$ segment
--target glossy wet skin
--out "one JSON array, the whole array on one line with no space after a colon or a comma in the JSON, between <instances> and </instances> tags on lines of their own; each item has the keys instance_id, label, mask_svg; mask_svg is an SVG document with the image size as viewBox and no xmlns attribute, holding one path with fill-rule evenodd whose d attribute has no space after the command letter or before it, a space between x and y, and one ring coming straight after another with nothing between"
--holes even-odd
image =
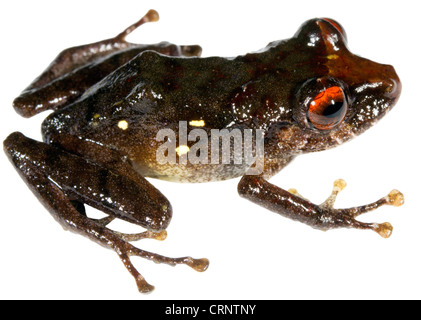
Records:
<instances>
[{"instance_id":1,"label":"glossy wet skin","mask_svg":"<svg viewBox=\"0 0 421 320\"><path fill-rule=\"evenodd\" d=\"M203 182L244 176L237 187L240 195L277 213L324 230L340 227L351 227L374 230L384 237L391 236L391 224L371 224L357 222L356 216L385 204L402 205L404 196L395 190L385 197L369 205L347 209L332 209L336 194L345 187L343 181L336 182L332 196L321 206L313 205L293 191L287 192L265 181L278 172L298 154L324 150L343 143L363 132L386 114L395 105L401 90L400 81L393 68L354 55L347 49L345 32L337 22L329 19L313 19L304 23L292 39L274 42L258 52L232 58L199 58L200 47L164 44L145 46L124 43L124 32L115 38L71 50L81 57L83 53L106 44L113 44L109 53L91 56L75 62L63 61L68 54L66 50L47 71L15 100L14 107L21 115L30 116L47 109L56 109L42 124L43 143L33 141L18 133L11 134L5 141L5 150L33 191L61 223L116 251L137 282L140 292L152 290L127 259L131 255L139 255L155 261L172 264L184 263L201 272L207 268L208 260L187 258L171 259L137 249L126 243L143 237L122 235L105 227L109 221L97 221L87 218L83 204L91 205L114 217L133 222L158 233L147 236L160 239L172 216L172 208L167 199L143 177L150 177L183 182ZM156 140L157 132L164 127L178 132L180 120L188 122L190 130L199 127L209 133L211 129L262 129L265 133L265 168L260 176L245 175L248 166L231 164L158 164L155 153L162 143ZM150 12L142 23L156 20L155 12Z\"/></svg>"},{"instance_id":2,"label":"glossy wet skin","mask_svg":"<svg viewBox=\"0 0 421 320\"><path fill-rule=\"evenodd\" d=\"M243 175L246 168L220 170L207 165L200 168L183 168L177 171L156 164L156 150L160 145L155 139L158 129L171 128L178 132L178 121L204 120L205 128L262 128L268 132L265 143L266 157L270 158L326 149L342 143L362 132L383 116L394 104L400 93L400 83L393 67L379 64L354 55L348 51L344 38L340 31L325 20L315 19L305 23L293 39L272 44L260 52L230 59L224 58L174 58L151 51L140 55L90 89L79 102L48 117L42 127L45 142L62 144L60 135L64 133L101 144L128 157L142 175L166 179L192 182L225 179ZM317 130L308 123L305 99L313 98L329 83L316 85L324 79L337 83L345 90L348 107L345 119L332 130ZM124 131L117 125L121 121L127 121L129 127Z\"/></svg>"}]
</instances>

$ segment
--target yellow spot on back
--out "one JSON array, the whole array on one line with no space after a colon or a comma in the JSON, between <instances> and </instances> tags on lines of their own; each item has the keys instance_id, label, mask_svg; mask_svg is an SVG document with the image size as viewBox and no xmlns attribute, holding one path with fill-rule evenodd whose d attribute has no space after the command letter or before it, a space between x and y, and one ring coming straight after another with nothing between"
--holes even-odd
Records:
<instances>
[{"instance_id":1,"label":"yellow spot on back","mask_svg":"<svg viewBox=\"0 0 421 320\"><path fill-rule=\"evenodd\" d=\"M118 122L118 127L123 130L126 130L128 127L128 122L126 120L122 120Z\"/></svg>"},{"instance_id":2,"label":"yellow spot on back","mask_svg":"<svg viewBox=\"0 0 421 320\"><path fill-rule=\"evenodd\" d=\"M338 59L339 57L339 56L335 54L330 54L332 55L329 55L328 54L327 59L332 60Z\"/></svg>"},{"instance_id":3,"label":"yellow spot on back","mask_svg":"<svg viewBox=\"0 0 421 320\"><path fill-rule=\"evenodd\" d=\"M188 153L190 149L187 145L180 145L180 146L176 148L176 153L180 156Z\"/></svg>"},{"instance_id":4,"label":"yellow spot on back","mask_svg":"<svg viewBox=\"0 0 421 320\"><path fill-rule=\"evenodd\" d=\"M100 114L96 113L98 114L93 115L94 120L95 119L98 119L100 116Z\"/></svg>"},{"instance_id":5,"label":"yellow spot on back","mask_svg":"<svg viewBox=\"0 0 421 320\"><path fill-rule=\"evenodd\" d=\"M189 123L190 126L201 127L205 126L205 121L203 120L191 120Z\"/></svg>"}]
</instances>

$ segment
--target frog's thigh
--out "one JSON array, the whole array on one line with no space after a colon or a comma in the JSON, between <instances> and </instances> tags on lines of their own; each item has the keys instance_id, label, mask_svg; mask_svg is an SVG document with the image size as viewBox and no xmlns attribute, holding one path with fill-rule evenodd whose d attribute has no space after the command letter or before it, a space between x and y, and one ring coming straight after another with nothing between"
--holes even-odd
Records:
<instances>
[{"instance_id":1,"label":"frog's thigh","mask_svg":"<svg viewBox=\"0 0 421 320\"><path fill-rule=\"evenodd\" d=\"M79 203L84 203L94 207L108 214L142 226L149 230L158 231L165 230L171 220L172 212L171 205L164 195L145 179L139 175L132 179L108 168L87 161L83 158L47 144L28 139L19 133L13 133L5 140L5 147L15 165L26 180L31 184L31 180L34 174L43 176L54 183L62 190L71 204L76 208L78 212L84 214ZM41 199L45 196L42 189L35 187L37 196Z\"/></svg>"},{"instance_id":2,"label":"frog's thigh","mask_svg":"<svg viewBox=\"0 0 421 320\"><path fill-rule=\"evenodd\" d=\"M43 204L63 227L90 238L98 243L115 251L119 256L125 266L135 279L139 290L146 293L153 289L131 263L130 256L139 256L159 263L174 264L185 264L198 271L205 271L209 263L207 259L194 259L190 257L172 258L166 257L139 249L127 242L134 239L126 239L119 234L110 230L97 221L90 219L84 215L84 210L75 205L75 201L95 205L102 210L117 215L130 221L140 219L141 224L154 229L159 229L165 227L169 221L168 213L171 209L167 203L168 208L162 208L162 202L154 203L141 203L148 197L141 194L150 190L142 190L134 183L127 179L97 165L88 162L81 158L46 144L32 140L15 131L4 142L4 148L8 156L30 188ZM134 218L132 209L141 209L140 217ZM127 192L129 201L125 201L120 195ZM156 213L145 215L146 210L157 210ZM130 201L137 202L134 206L130 207ZM68 174L74 174L77 178L70 178ZM155 197L157 189L151 189ZM73 183L80 183L80 185L73 185ZM153 202L157 199L149 198Z\"/></svg>"}]
</instances>

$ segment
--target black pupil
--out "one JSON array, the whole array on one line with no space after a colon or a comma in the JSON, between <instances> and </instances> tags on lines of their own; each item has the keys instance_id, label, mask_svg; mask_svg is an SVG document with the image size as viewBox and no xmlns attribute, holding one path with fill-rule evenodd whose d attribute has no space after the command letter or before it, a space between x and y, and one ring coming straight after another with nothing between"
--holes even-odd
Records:
<instances>
[{"instance_id":1,"label":"black pupil","mask_svg":"<svg viewBox=\"0 0 421 320\"><path fill-rule=\"evenodd\" d=\"M343 101L333 101L335 102L329 105L323 110L322 115L328 118L335 118L339 116L343 107Z\"/></svg>"}]
</instances>

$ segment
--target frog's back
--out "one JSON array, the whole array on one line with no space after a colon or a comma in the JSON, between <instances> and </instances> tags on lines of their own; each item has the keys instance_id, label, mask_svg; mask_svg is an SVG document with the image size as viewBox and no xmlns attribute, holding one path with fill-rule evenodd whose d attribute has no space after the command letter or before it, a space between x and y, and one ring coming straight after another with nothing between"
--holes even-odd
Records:
<instances>
[{"instance_id":1,"label":"frog's back","mask_svg":"<svg viewBox=\"0 0 421 320\"><path fill-rule=\"evenodd\" d=\"M117 150L123 156L131 161L133 166L144 176L154 177L168 180L197 182L227 179L242 175L247 168L243 166L198 164L194 165L189 163L184 166L169 163L161 164L157 161L157 150L164 143L156 139L159 131L163 129L172 130L179 142L180 121L186 123L188 130L200 128L210 136L210 129L224 129L234 122L228 103L235 91L250 80L250 74L241 66L242 62L231 59L215 57L211 58L171 58L149 50L141 54L92 87L77 101L68 107L52 114L44 121L42 130L45 142L58 132L72 135L86 141L90 141L113 150ZM177 148L177 160L180 152Z\"/></svg>"},{"instance_id":2,"label":"frog's back","mask_svg":"<svg viewBox=\"0 0 421 320\"><path fill-rule=\"evenodd\" d=\"M53 114L44 122L43 129L44 139L48 142L51 131L63 130L86 141L91 141L119 152L131 161L134 167L143 175L178 181L206 181L227 179L243 175L247 165L219 165L199 164L193 165L159 164L157 160L157 151L163 142L156 139L158 132L164 128L175 133L176 147L179 147L179 131L180 121L186 123L189 130L202 128L210 140L211 129L238 128L262 128L262 124L256 125L257 121L266 121L266 115L276 119L290 115L287 104L292 86L288 81L279 81L280 77L290 74L289 69L294 68L297 57L287 52L294 52L294 44L286 41L270 45L259 53L233 58L210 57L206 58L182 58L165 56L153 51L145 51L90 88L80 99L70 106ZM279 54L280 48L284 55L281 60ZM295 74L304 78L310 75ZM284 108L279 103L285 103Z\"/></svg>"},{"instance_id":3,"label":"frog's back","mask_svg":"<svg viewBox=\"0 0 421 320\"><path fill-rule=\"evenodd\" d=\"M125 112L129 112L131 118L139 114L152 116L154 122L166 124L199 119L206 121L207 127L218 128L224 128L232 121L229 117L226 104L230 101L235 91L250 80L250 73L245 70L244 63L238 60L218 57L202 58L173 58L150 51L138 56L119 70L119 77L125 77L114 82L113 77L103 80L108 83L104 87L107 92L113 94L117 93L121 100L116 101L125 103ZM105 98L109 101L114 99L107 94ZM114 111L106 106L105 112Z\"/></svg>"}]
</instances>

